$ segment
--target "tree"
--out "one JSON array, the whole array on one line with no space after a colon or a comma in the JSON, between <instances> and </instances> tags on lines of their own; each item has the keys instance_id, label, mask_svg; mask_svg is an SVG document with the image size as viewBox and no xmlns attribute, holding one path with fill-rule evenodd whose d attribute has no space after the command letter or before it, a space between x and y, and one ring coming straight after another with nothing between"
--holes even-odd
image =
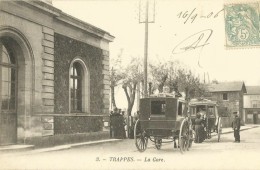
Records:
<instances>
[{"instance_id":1,"label":"tree","mask_svg":"<svg viewBox=\"0 0 260 170\"><path fill-rule=\"evenodd\" d=\"M115 87L119 85L120 82L123 78L122 72L120 70L122 69L121 62L121 57L123 53L123 49L120 49L120 51L116 59L117 60L111 60L111 63L112 67L110 69L110 78L109 76L110 81L111 85L110 83L111 95L111 100L113 108L117 108L115 98Z\"/></svg>"},{"instance_id":2,"label":"tree","mask_svg":"<svg viewBox=\"0 0 260 170\"><path fill-rule=\"evenodd\" d=\"M163 86L164 86L166 81L168 77L169 72L167 71L169 71L167 67L167 64L165 63L160 62L158 65L150 64L149 65L151 72L150 70L152 85L152 91L156 90L156 87L160 93L163 91Z\"/></svg>"},{"instance_id":3,"label":"tree","mask_svg":"<svg viewBox=\"0 0 260 170\"><path fill-rule=\"evenodd\" d=\"M167 85L170 89L170 92L175 91L176 94L179 94L179 92L184 92L185 94L185 99L188 100L195 97L200 97L204 92L205 91L203 86L200 82L200 79L193 74L192 71L187 69L177 61L169 61L165 63L160 63L157 65L150 65L151 74L152 78L155 81L154 86L160 91L158 92L162 92L163 88L163 86Z\"/></svg>"},{"instance_id":4,"label":"tree","mask_svg":"<svg viewBox=\"0 0 260 170\"><path fill-rule=\"evenodd\" d=\"M142 81L143 77L143 73L139 71L140 69L138 68L142 68L141 63L142 63L139 58L132 58L131 62L127 66L123 71L122 76L123 74L123 83L122 87L126 96L127 101L128 105L127 110L127 115L130 116L132 111L133 105L134 105L137 88L137 84Z\"/></svg>"},{"instance_id":5,"label":"tree","mask_svg":"<svg viewBox=\"0 0 260 170\"><path fill-rule=\"evenodd\" d=\"M157 89L159 92L159 93L163 92L163 87L167 84L170 88L171 93L172 91L177 90L173 88L172 89L173 85L169 86L169 82L173 83L172 78L173 80L176 76L176 71L180 66L179 62L177 61L169 61L164 63L160 62L160 63L156 65L154 64L150 64L150 72L151 78L150 78L153 83L153 91Z\"/></svg>"},{"instance_id":6,"label":"tree","mask_svg":"<svg viewBox=\"0 0 260 170\"><path fill-rule=\"evenodd\" d=\"M171 81L174 81L169 83L174 86L176 87L172 87L179 90L177 91L181 91L185 93L185 98L188 102L190 98L201 97L205 91L202 83L200 83L200 79L194 75L191 71L192 70L187 70L182 68L177 70L176 77Z\"/></svg>"}]
</instances>

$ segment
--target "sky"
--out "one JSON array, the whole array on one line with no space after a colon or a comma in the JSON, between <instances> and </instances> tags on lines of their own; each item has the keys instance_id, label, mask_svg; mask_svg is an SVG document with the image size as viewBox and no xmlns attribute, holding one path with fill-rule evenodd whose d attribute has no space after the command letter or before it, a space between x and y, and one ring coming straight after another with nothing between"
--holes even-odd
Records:
<instances>
[{"instance_id":1,"label":"sky","mask_svg":"<svg viewBox=\"0 0 260 170\"><path fill-rule=\"evenodd\" d=\"M149 23L148 34L148 62L154 63L163 61L178 60L189 67L194 73L203 79L205 73L206 77L206 81L210 80L227 81L244 81L247 86L252 85L260 85L260 47L232 48L226 47L225 18L223 8L225 3L221 0L213 0L209 1L203 0L155 0L155 11L151 6L149 15L150 19L154 17L154 23ZM72 1L68 0L52 0L53 5L66 13L93 25L102 29L108 32L115 37L114 41L110 43L110 58L112 59L117 57L121 49L123 49L123 58L126 65L131 57L144 57L144 51L145 23L139 23L139 0L76 0ZM201 43L205 42L203 47L199 47L189 50L182 50L189 44L195 43L202 35ZM141 6L141 19L145 17Z\"/></svg>"},{"instance_id":2,"label":"sky","mask_svg":"<svg viewBox=\"0 0 260 170\"><path fill-rule=\"evenodd\" d=\"M156 62L173 60L177 59L187 65L196 73L201 75L208 74L210 80L215 79L219 81L243 81L248 85L260 85L260 76L257 75L260 73L260 48L255 47L251 47L235 49L227 49L225 46L226 40L224 18L223 6L224 2L217 0L213 0L209 2L204 0L199 1L189 0L180 1L176 0L155 0L155 22L149 24L148 52L148 62ZM139 23L139 0L78 0L74 1L64 0L53 0L53 5L64 12L102 29L108 32L115 37L114 41L110 45L110 57L115 58L123 48L123 57L127 63L128 59L132 57L144 57L144 43L145 23ZM190 36L206 29L212 30L213 32L206 46L202 49L198 48L179 54L173 54L173 49L181 42ZM141 19L145 14L141 11ZM197 17L193 20L195 14ZM209 18L200 18L204 16ZM192 13L189 18L187 17Z\"/></svg>"}]
</instances>

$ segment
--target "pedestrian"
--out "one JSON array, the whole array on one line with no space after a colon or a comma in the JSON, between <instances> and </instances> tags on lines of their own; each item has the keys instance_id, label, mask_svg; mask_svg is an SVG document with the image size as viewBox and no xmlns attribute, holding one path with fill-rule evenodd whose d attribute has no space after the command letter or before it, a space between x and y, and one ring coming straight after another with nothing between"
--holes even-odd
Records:
<instances>
[{"instance_id":1,"label":"pedestrian","mask_svg":"<svg viewBox=\"0 0 260 170\"><path fill-rule=\"evenodd\" d=\"M203 120L201 119L201 115L199 114L196 115L195 124L195 143L200 143L204 140L203 133L204 129L203 131Z\"/></svg>"},{"instance_id":2,"label":"pedestrian","mask_svg":"<svg viewBox=\"0 0 260 170\"><path fill-rule=\"evenodd\" d=\"M203 126L201 133L202 135L201 140L203 141L208 138L207 133L208 135L207 130L207 125L206 114L203 114L203 116L201 116L202 122L202 128Z\"/></svg>"},{"instance_id":3,"label":"pedestrian","mask_svg":"<svg viewBox=\"0 0 260 170\"><path fill-rule=\"evenodd\" d=\"M205 108L200 108L199 110L199 114L200 114L203 119L206 114Z\"/></svg>"},{"instance_id":4,"label":"pedestrian","mask_svg":"<svg viewBox=\"0 0 260 170\"><path fill-rule=\"evenodd\" d=\"M234 131L234 135L235 141L233 141L239 143L240 141L240 119L236 111L235 113L234 111L233 115L234 117L232 123L232 127Z\"/></svg>"}]
</instances>

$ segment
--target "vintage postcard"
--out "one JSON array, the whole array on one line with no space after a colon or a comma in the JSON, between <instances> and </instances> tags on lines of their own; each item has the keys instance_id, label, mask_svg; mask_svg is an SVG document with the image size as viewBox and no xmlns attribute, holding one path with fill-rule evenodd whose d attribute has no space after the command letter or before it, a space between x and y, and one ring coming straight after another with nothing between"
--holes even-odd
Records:
<instances>
[{"instance_id":1,"label":"vintage postcard","mask_svg":"<svg viewBox=\"0 0 260 170\"><path fill-rule=\"evenodd\" d=\"M260 35L260 0L86 0L0 0L0 169L31 170L65 169L72 170L113 169L158 170L167 169L200 170L260 170L260 164Z\"/></svg>"}]
</instances>

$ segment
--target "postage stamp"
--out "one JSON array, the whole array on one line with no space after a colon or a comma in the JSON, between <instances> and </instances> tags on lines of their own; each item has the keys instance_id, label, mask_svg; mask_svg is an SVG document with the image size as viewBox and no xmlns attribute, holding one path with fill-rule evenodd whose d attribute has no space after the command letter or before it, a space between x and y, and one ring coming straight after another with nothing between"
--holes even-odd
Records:
<instances>
[{"instance_id":1,"label":"postage stamp","mask_svg":"<svg viewBox=\"0 0 260 170\"><path fill-rule=\"evenodd\" d=\"M224 7L225 13L224 17L225 21L226 45L226 47L231 47L229 48L238 47L249 47L258 46L260 45L259 28L259 4L257 3L250 3L248 4L225 4Z\"/></svg>"}]
</instances>

